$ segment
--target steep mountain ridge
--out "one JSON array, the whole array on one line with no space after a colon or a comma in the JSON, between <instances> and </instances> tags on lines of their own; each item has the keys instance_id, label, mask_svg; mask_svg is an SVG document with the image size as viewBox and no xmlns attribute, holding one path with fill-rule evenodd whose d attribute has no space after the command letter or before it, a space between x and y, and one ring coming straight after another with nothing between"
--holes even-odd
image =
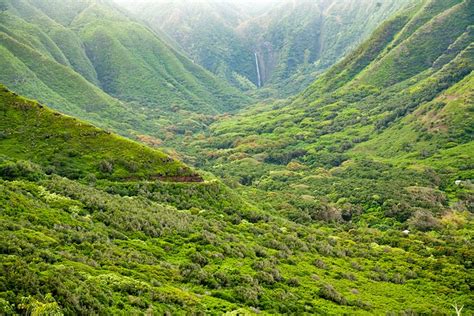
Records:
<instances>
[{"instance_id":1,"label":"steep mountain ridge","mask_svg":"<svg viewBox=\"0 0 474 316\"><path fill-rule=\"evenodd\" d=\"M22 30L22 28L28 28L28 39L18 39L19 42L27 44L47 56L53 57L53 59L59 63L72 68L94 84L98 83L94 68L86 55L82 44L73 31L67 29L67 25L61 24L61 20L57 21L52 18L48 18L46 13L50 13L51 11L46 12L42 6L46 6L44 1L35 1L34 6L27 3L29 2L16 2L15 5L10 7L9 11L15 13L15 15L7 16L3 17L13 19L17 17L21 19L16 21L16 25L10 25L6 22L4 30L8 28L8 34L13 37L17 36ZM54 51L52 53L47 49L42 49L33 43L37 41L35 37L43 38L51 43L48 47L53 47ZM80 8L81 11L86 9L88 3L84 2ZM57 3L54 8L59 9L63 4ZM68 3L69 8L73 7L73 3ZM74 3L80 4L81 0ZM68 10L62 10L64 14ZM23 23L27 21L30 23Z\"/></svg>"},{"instance_id":2,"label":"steep mountain ridge","mask_svg":"<svg viewBox=\"0 0 474 316\"><path fill-rule=\"evenodd\" d=\"M284 86L297 80L304 87L305 83L297 79L301 75L323 70L330 66L367 36L371 34L372 30L382 21L390 16L408 2L386 3L370 1L356 2L352 1L321 1L317 2L300 0L281 4L273 10L240 28L240 32L249 33L248 37L261 27L257 34L263 34L260 38L252 37L262 65L269 64L266 82ZM265 56L265 51L269 51L273 57L282 61L277 62ZM314 80L314 76L304 81L308 84ZM265 24L265 20L271 21Z\"/></svg>"},{"instance_id":3,"label":"steep mountain ridge","mask_svg":"<svg viewBox=\"0 0 474 316\"><path fill-rule=\"evenodd\" d=\"M25 95L37 98L56 109L85 119L127 135L149 135L163 138L169 128L183 121L185 117L194 117L197 126L209 116L238 109L247 103L249 99L167 45L150 30L129 18L110 1L96 1L82 0L69 7L69 2L47 3L33 0L9 1L8 10L1 14L2 53L0 60L4 67L0 74L0 80L10 88Z\"/></svg>"},{"instance_id":4,"label":"steep mountain ridge","mask_svg":"<svg viewBox=\"0 0 474 316\"><path fill-rule=\"evenodd\" d=\"M117 180L136 179L180 179L201 182L202 178L186 166L158 151L112 134L86 123L50 110L41 104L19 97L0 84L1 114L0 129L2 133L0 144L2 155L7 155L10 159L29 160L42 166L50 172L66 176L73 179L86 177L93 178Z\"/></svg>"},{"instance_id":5,"label":"steep mountain ridge","mask_svg":"<svg viewBox=\"0 0 474 316\"><path fill-rule=\"evenodd\" d=\"M253 85L251 81L255 81L256 73L253 55L247 44L242 42L238 35L234 30L244 20L248 19L249 15L240 8L239 4L231 1L150 1L144 0L132 3L116 1L147 22L154 30L164 32L196 62L212 72L226 79L234 85L244 90L251 89Z\"/></svg>"},{"instance_id":6,"label":"steep mountain ridge","mask_svg":"<svg viewBox=\"0 0 474 316\"><path fill-rule=\"evenodd\" d=\"M466 32L474 19L473 4L469 2L463 1L444 11L430 20L411 34L402 42L385 54L364 73L360 75L360 80L364 83L379 87L386 87L408 79L428 68L432 67L434 62L464 33Z\"/></svg>"}]
</instances>

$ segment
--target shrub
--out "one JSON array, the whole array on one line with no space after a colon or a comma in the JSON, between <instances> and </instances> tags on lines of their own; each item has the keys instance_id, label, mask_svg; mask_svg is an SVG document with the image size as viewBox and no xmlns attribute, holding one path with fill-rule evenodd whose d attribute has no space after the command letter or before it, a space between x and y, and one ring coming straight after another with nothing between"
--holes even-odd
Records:
<instances>
[{"instance_id":1,"label":"shrub","mask_svg":"<svg viewBox=\"0 0 474 316\"><path fill-rule=\"evenodd\" d=\"M190 258L192 262L197 264L201 266L202 267L208 264L208 259L200 253L199 252L195 252L190 255Z\"/></svg>"},{"instance_id":2,"label":"shrub","mask_svg":"<svg viewBox=\"0 0 474 316\"><path fill-rule=\"evenodd\" d=\"M22 303L18 305L20 309L25 310L27 314L34 315L40 315L59 316L63 315L63 314L58 304L50 293L45 296L45 303L37 300L30 296L22 298Z\"/></svg>"},{"instance_id":3,"label":"shrub","mask_svg":"<svg viewBox=\"0 0 474 316\"><path fill-rule=\"evenodd\" d=\"M342 216L341 211L333 207L326 205L319 205L311 210L310 216L314 219L316 220L320 220L326 222L338 222L342 220Z\"/></svg>"},{"instance_id":4,"label":"shrub","mask_svg":"<svg viewBox=\"0 0 474 316\"><path fill-rule=\"evenodd\" d=\"M340 305L347 305L347 299L338 292L332 285L326 284L320 289L319 294L319 296L324 299L332 301Z\"/></svg>"},{"instance_id":5,"label":"shrub","mask_svg":"<svg viewBox=\"0 0 474 316\"><path fill-rule=\"evenodd\" d=\"M316 259L313 263L313 265L317 267L318 268L323 269L327 269L327 265L320 259Z\"/></svg>"},{"instance_id":6,"label":"shrub","mask_svg":"<svg viewBox=\"0 0 474 316\"><path fill-rule=\"evenodd\" d=\"M390 279L391 282L397 284L404 284L406 281L405 277L403 276L399 273L395 273Z\"/></svg>"},{"instance_id":7,"label":"shrub","mask_svg":"<svg viewBox=\"0 0 474 316\"><path fill-rule=\"evenodd\" d=\"M439 220L435 218L432 214L427 211L416 211L414 215L410 218L408 222L411 227L418 230L423 231L428 231L438 229L440 226Z\"/></svg>"},{"instance_id":8,"label":"shrub","mask_svg":"<svg viewBox=\"0 0 474 316\"><path fill-rule=\"evenodd\" d=\"M102 160L99 164L98 169L99 167L99 171L103 173L107 173L109 174L113 172L113 169L114 167L112 162L108 160Z\"/></svg>"},{"instance_id":9,"label":"shrub","mask_svg":"<svg viewBox=\"0 0 474 316\"><path fill-rule=\"evenodd\" d=\"M300 283L298 279L296 278L291 278L287 280L287 284L292 287L296 287L300 286Z\"/></svg>"},{"instance_id":10,"label":"shrub","mask_svg":"<svg viewBox=\"0 0 474 316\"><path fill-rule=\"evenodd\" d=\"M255 275L255 279L257 279L259 283L259 284L270 285L274 284L275 282L275 281L273 277L270 273L266 272L259 272Z\"/></svg>"},{"instance_id":11,"label":"shrub","mask_svg":"<svg viewBox=\"0 0 474 316\"><path fill-rule=\"evenodd\" d=\"M0 177L8 180L12 180L20 178L32 181L37 181L44 177L44 174L42 170L39 166L28 161L24 161L20 160L21 161L13 162L8 161L0 165Z\"/></svg>"},{"instance_id":12,"label":"shrub","mask_svg":"<svg viewBox=\"0 0 474 316\"><path fill-rule=\"evenodd\" d=\"M261 288L257 286L248 287L240 286L239 286L234 289L234 294L233 296L235 297L241 302L251 306L255 306L258 305L261 292Z\"/></svg>"}]
</instances>

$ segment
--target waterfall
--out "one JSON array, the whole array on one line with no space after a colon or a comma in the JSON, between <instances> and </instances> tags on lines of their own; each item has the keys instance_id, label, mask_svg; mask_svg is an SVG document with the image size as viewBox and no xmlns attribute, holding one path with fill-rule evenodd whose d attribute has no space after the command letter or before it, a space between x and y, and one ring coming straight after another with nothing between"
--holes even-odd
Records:
<instances>
[{"instance_id":1,"label":"waterfall","mask_svg":"<svg viewBox=\"0 0 474 316\"><path fill-rule=\"evenodd\" d=\"M255 55L255 59L257 74L257 80L258 78L257 87L260 88L261 86L261 77L260 72L258 59L256 51L254 54Z\"/></svg>"}]
</instances>

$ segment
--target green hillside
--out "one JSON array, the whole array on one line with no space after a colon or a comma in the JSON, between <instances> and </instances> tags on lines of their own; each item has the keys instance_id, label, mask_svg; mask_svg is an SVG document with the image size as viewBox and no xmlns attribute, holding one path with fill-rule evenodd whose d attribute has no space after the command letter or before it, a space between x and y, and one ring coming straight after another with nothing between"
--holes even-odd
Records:
<instances>
[{"instance_id":1,"label":"green hillside","mask_svg":"<svg viewBox=\"0 0 474 316\"><path fill-rule=\"evenodd\" d=\"M265 84L274 89L281 95L290 95L301 91L310 84L320 73L336 63L342 57L356 47L364 40L384 21L400 10L418 1L321 1L298 0L296 1L284 1L278 4L274 9L242 26L241 30L256 48L259 64L264 73L263 80Z\"/></svg>"},{"instance_id":2,"label":"green hillside","mask_svg":"<svg viewBox=\"0 0 474 316\"><path fill-rule=\"evenodd\" d=\"M134 179L180 179L192 181L202 181L201 177L184 165L172 159L160 152L97 128L82 121L54 112L35 102L19 97L0 85L1 115L0 127L1 133L0 150L3 155L16 160L28 160L40 165L49 173L56 173L74 179L81 178L121 180ZM11 165L13 177L16 174L15 165ZM21 172L21 166L18 166L18 172Z\"/></svg>"},{"instance_id":3,"label":"green hillside","mask_svg":"<svg viewBox=\"0 0 474 316\"><path fill-rule=\"evenodd\" d=\"M169 111L173 108L183 109L191 112L215 114L219 112L234 110L243 104L243 97L235 90L223 84L210 74L201 69L166 45L154 34L141 25L130 21L117 12L110 12L110 8L98 4L89 7L78 16L74 21L73 27L77 28L86 48L87 53L96 69L101 86L108 93L122 100L140 102L140 105Z\"/></svg>"},{"instance_id":4,"label":"green hillside","mask_svg":"<svg viewBox=\"0 0 474 316\"><path fill-rule=\"evenodd\" d=\"M0 18L10 34L1 32L0 36L2 57L0 61L2 68L0 75L2 82L19 92L29 96L34 96L48 103L53 107L70 114L74 114L92 121L102 120L105 126L113 116L127 113L124 107L120 105L119 101L112 98L70 68L47 56L47 52L41 53L37 46L31 46L32 40L25 40L17 34L11 31L24 25L28 31L28 25L18 18L5 13ZM102 119L98 114L103 114Z\"/></svg>"},{"instance_id":5,"label":"green hillside","mask_svg":"<svg viewBox=\"0 0 474 316\"><path fill-rule=\"evenodd\" d=\"M8 9L0 15L0 40L1 62L0 81L14 91L39 100L62 112L82 118L126 135L148 135L161 138L170 130L180 129L176 125L187 119L193 119L188 125L201 126L210 116L225 112L234 111L250 101L239 92L171 48L146 27L135 22L108 1L62 1L50 2L30 0L8 1Z\"/></svg>"},{"instance_id":6,"label":"green hillside","mask_svg":"<svg viewBox=\"0 0 474 316\"><path fill-rule=\"evenodd\" d=\"M251 46L240 37L236 29L242 21L250 18L249 14L242 9L239 3L234 3L230 1L156 1L143 0L134 2L126 1L116 1L128 9L141 19L145 21L155 30L167 34L171 40L173 45L182 48L190 57L195 62L242 90L254 89L257 81L254 56Z\"/></svg>"}]
</instances>

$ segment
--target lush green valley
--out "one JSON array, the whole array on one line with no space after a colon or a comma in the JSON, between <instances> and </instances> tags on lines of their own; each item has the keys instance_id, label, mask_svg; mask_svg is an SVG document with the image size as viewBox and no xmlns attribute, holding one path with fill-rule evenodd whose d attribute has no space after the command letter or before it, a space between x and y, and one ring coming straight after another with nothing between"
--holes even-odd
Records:
<instances>
[{"instance_id":1,"label":"lush green valley","mask_svg":"<svg viewBox=\"0 0 474 316\"><path fill-rule=\"evenodd\" d=\"M247 2L207 1L203 2L139 1L134 9L137 18L108 0L0 0L0 315L445 315L474 313L474 141L474 0L378 1L294 1L263 2L257 7ZM255 79L246 51L237 37L245 33L256 42L278 37L279 60L266 87L245 95L239 90L254 89ZM330 43L305 69L299 55L310 55L319 35ZM261 98L276 93L302 92L282 100ZM260 37L251 32L260 27Z\"/></svg>"}]
</instances>

